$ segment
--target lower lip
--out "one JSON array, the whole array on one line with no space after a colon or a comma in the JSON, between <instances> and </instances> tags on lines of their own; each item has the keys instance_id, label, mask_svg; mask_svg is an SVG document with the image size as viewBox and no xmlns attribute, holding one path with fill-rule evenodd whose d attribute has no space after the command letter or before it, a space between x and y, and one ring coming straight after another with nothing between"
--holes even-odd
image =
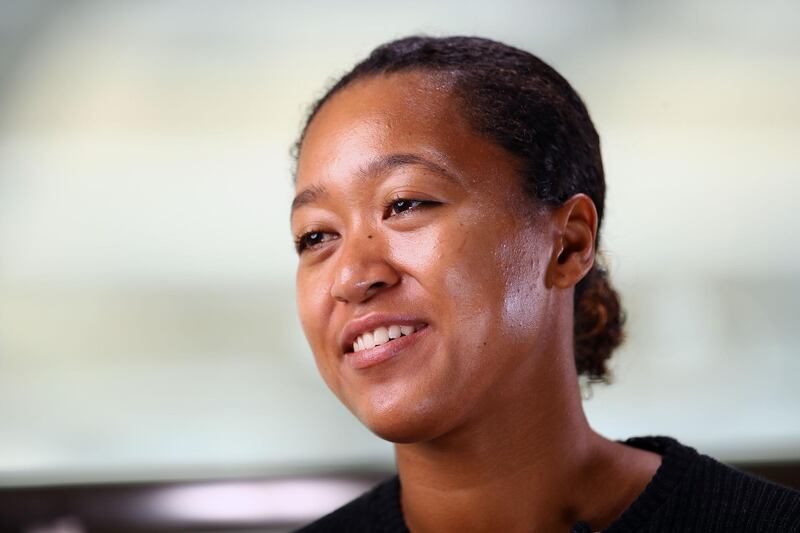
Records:
<instances>
[{"instance_id":1,"label":"lower lip","mask_svg":"<svg viewBox=\"0 0 800 533\"><path fill-rule=\"evenodd\" d=\"M362 369L370 367L393 358L422 339L427 333L429 328L426 324L422 329L416 331L410 335L400 337L396 339L375 347L345 354L345 358L350 365L357 369Z\"/></svg>"}]
</instances>

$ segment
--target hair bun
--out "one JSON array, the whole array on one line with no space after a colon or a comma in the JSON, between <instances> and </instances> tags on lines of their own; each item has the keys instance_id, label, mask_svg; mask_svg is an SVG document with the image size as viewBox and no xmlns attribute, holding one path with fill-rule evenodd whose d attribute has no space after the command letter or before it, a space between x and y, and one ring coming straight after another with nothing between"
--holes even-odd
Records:
<instances>
[{"instance_id":1,"label":"hair bun","mask_svg":"<svg viewBox=\"0 0 800 533\"><path fill-rule=\"evenodd\" d=\"M606 269L597 261L589 272L576 286L574 296L574 333L576 369L579 375L584 375L591 381L608 383L610 379L606 364L612 353L624 340L624 328L625 316L618 293L611 285Z\"/></svg>"}]
</instances>

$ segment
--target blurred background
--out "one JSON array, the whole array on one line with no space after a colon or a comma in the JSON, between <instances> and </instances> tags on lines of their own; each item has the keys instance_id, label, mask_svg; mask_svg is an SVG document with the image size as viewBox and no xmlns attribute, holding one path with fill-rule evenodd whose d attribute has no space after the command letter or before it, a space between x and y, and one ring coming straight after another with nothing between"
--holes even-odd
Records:
<instances>
[{"instance_id":1,"label":"blurred background","mask_svg":"<svg viewBox=\"0 0 800 533\"><path fill-rule=\"evenodd\" d=\"M293 250L287 221L292 193L289 152L310 102L375 45L412 33L482 35L532 51L559 70L584 97L602 138L608 188L604 249L629 314L627 342L614 358L614 385L596 386L585 404L592 426L611 438L650 434L670 435L718 459L789 484L798 484L800 457L800 247L795 243L800 171L800 2L739 2L675 0L667 2L548 0L438 2L120 1L11 0L0 3L0 531L285 531L339 505L393 471L392 447L363 428L327 390L318 375L296 318Z\"/></svg>"}]
</instances>

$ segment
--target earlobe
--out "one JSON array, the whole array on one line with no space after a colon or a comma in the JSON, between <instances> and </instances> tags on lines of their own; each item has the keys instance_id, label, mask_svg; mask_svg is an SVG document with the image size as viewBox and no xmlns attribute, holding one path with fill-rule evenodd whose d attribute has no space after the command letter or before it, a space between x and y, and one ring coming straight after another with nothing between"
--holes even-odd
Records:
<instances>
[{"instance_id":1,"label":"earlobe","mask_svg":"<svg viewBox=\"0 0 800 533\"><path fill-rule=\"evenodd\" d=\"M572 287L578 283L589 271L594 263L596 238L598 221L596 209L591 199L586 195L582 193L574 196L554 211L554 219L556 226L554 247L547 278L548 288L553 286L564 289Z\"/></svg>"}]
</instances>

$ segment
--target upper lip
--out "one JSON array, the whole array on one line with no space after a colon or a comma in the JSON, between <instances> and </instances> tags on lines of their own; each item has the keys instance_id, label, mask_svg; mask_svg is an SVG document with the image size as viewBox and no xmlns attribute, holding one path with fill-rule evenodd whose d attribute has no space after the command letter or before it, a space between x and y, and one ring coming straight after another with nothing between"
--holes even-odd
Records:
<instances>
[{"instance_id":1,"label":"upper lip","mask_svg":"<svg viewBox=\"0 0 800 533\"><path fill-rule=\"evenodd\" d=\"M366 332L370 332L379 327L388 327L392 325L408 325L427 324L426 320L411 315L401 314L377 313L371 313L371 314L355 319L346 324L340 336L340 346L344 354L352 351L353 345L358 336Z\"/></svg>"}]
</instances>

